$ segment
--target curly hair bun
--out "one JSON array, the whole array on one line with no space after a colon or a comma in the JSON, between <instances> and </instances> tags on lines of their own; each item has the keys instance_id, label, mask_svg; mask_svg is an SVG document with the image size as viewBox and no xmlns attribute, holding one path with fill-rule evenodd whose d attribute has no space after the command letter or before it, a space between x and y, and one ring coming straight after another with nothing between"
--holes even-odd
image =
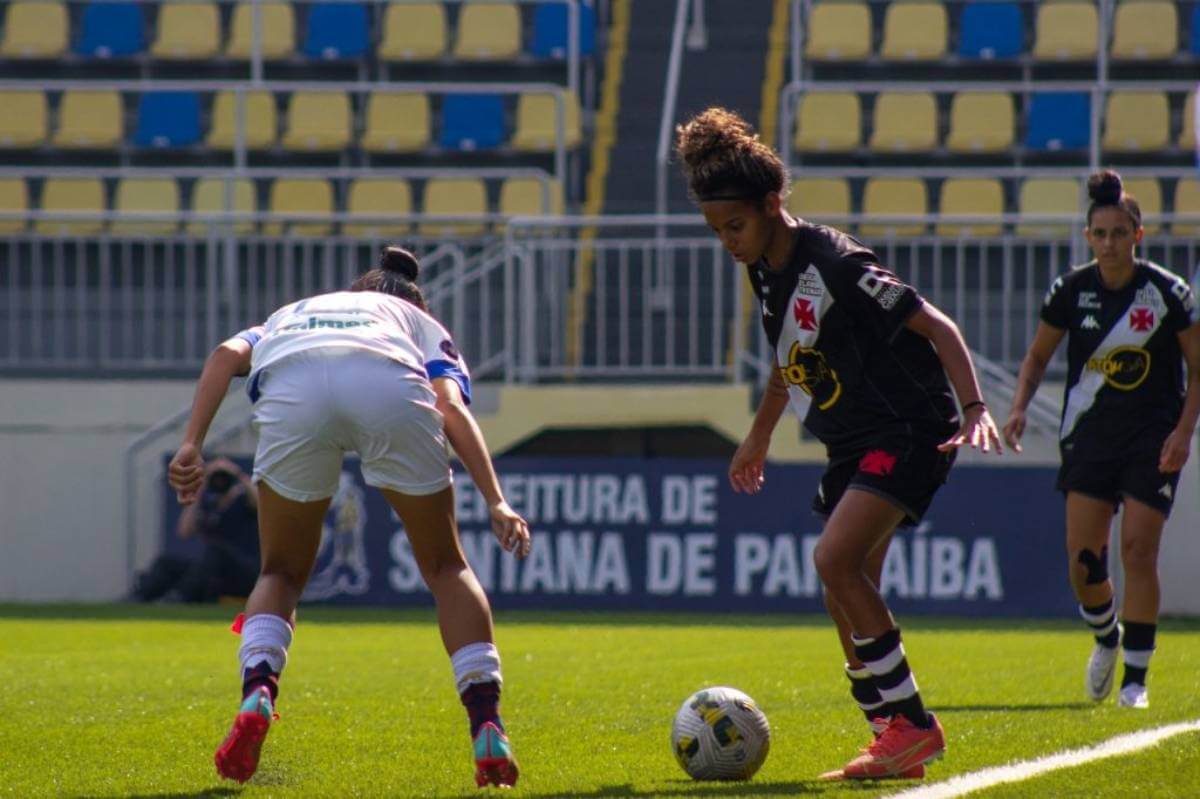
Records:
<instances>
[{"instance_id":1,"label":"curly hair bun","mask_svg":"<svg viewBox=\"0 0 1200 799\"><path fill-rule=\"evenodd\" d=\"M1091 175L1088 181L1088 195L1097 206L1115 205L1119 204L1122 198L1123 188L1121 177L1115 170L1107 169Z\"/></svg>"},{"instance_id":2,"label":"curly hair bun","mask_svg":"<svg viewBox=\"0 0 1200 799\"><path fill-rule=\"evenodd\" d=\"M416 257L406 249L396 246L388 246L382 252L378 268L386 272L393 272L399 274L411 282L416 282L420 271L419 263Z\"/></svg>"},{"instance_id":3,"label":"curly hair bun","mask_svg":"<svg viewBox=\"0 0 1200 799\"><path fill-rule=\"evenodd\" d=\"M757 138L749 124L737 113L713 106L676 128L678 152L689 169L695 170L713 159L731 151L735 151L755 142Z\"/></svg>"}]
</instances>

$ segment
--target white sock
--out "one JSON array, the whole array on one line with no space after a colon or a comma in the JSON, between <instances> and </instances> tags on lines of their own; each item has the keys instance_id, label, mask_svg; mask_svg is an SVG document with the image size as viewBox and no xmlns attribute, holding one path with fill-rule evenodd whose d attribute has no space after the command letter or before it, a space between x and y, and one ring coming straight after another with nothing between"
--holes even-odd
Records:
<instances>
[{"instance_id":1,"label":"white sock","mask_svg":"<svg viewBox=\"0 0 1200 799\"><path fill-rule=\"evenodd\" d=\"M257 614L246 619L242 628L242 643L239 649L239 656L242 672L263 661L267 662L273 672L281 673L287 661L287 649L292 641L293 633L291 626L281 617L269 614Z\"/></svg>"},{"instance_id":2,"label":"white sock","mask_svg":"<svg viewBox=\"0 0 1200 799\"><path fill-rule=\"evenodd\" d=\"M502 682L498 651L494 644L487 642L478 642L463 646L450 656L458 693L461 694L469 685L487 682L494 682L499 686Z\"/></svg>"}]
</instances>

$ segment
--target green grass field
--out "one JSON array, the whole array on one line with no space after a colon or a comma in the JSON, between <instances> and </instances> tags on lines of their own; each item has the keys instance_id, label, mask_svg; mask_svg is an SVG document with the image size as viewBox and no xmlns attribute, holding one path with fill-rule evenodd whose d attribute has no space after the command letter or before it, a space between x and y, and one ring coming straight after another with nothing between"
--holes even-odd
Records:
<instances>
[{"instance_id":1,"label":"green grass field","mask_svg":"<svg viewBox=\"0 0 1200 799\"><path fill-rule=\"evenodd\" d=\"M237 639L227 631L232 612L225 608L0 606L0 797L233 797L476 796L465 721L430 611L304 609L282 685L279 710L258 774L245 787L217 780L211 756L233 716L238 698ZM916 783L850 785L818 782L817 774L844 764L867 741L867 727L848 696L832 626L819 617L721 617L512 612L498 614L497 635L505 672L504 716L523 769L514 797L773 796L880 797ZM906 645L928 705L941 714L950 750L924 782L1099 742L1117 734L1200 717L1200 622L1165 622L1150 679L1152 708L1138 712L1085 702L1081 674L1091 643L1081 623L912 620L905 627ZM670 754L668 729L679 703L696 688L729 683L753 695L772 721L772 754L750 783L695 783L686 778ZM1200 736L1191 733L1144 751L980 792L981 797L1200 796Z\"/></svg>"}]
</instances>

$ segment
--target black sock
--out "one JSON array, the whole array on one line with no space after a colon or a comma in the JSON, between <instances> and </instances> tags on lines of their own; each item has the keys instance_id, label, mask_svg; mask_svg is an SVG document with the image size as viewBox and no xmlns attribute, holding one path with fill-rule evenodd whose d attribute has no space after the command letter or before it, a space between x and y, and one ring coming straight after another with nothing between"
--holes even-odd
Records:
<instances>
[{"instance_id":1,"label":"black sock","mask_svg":"<svg viewBox=\"0 0 1200 799\"><path fill-rule=\"evenodd\" d=\"M260 686L266 686L270 693L273 704L278 694L278 687L279 673L273 671L265 659L252 667L245 669L243 673L243 699Z\"/></svg>"},{"instance_id":2,"label":"black sock","mask_svg":"<svg viewBox=\"0 0 1200 799\"><path fill-rule=\"evenodd\" d=\"M470 725L470 733L473 738L485 722L493 722L502 732L504 728L498 712L500 688L496 682L489 682L470 684L461 695L461 700L468 713Z\"/></svg>"},{"instance_id":3,"label":"black sock","mask_svg":"<svg viewBox=\"0 0 1200 799\"><path fill-rule=\"evenodd\" d=\"M874 678L865 666L853 670L847 663L845 672L850 682L850 688L852 696L869 723L880 717L886 716L885 703L876 686Z\"/></svg>"},{"instance_id":4,"label":"black sock","mask_svg":"<svg viewBox=\"0 0 1200 799\"><path fill-rule=\"evenodd\" d=\"M1122 643L1125 667L1121 685L1122 689L1129 684L1145 685L1150 659L1155 648L1156 624L1125 621Z\"/></svg>"},{"instance_id":5,"label":"black sock","mask_svg":"<svg viewBox=\"0 0 1200 799\"><path fill-rule=\"evenodd\" d=\"M1092 631L1095 639L1100 644L1108 648L1116 648L1120 641L1120 633L1117 623L1113 600L1112 597L1103 603L1092 606L1086 606L1080 605L1080 613Z\"/></svg>"},{"instance_id":6,"label":"black sock","mask_svg":"<svg viewBox=\"0 0 1200 799\"><path fill-rule=\"evenodd\" d=\"M933 723L924 708L915 680L912 676L904 651L899 629L893 628L877 638L871 639L855 639L855 653L858 659L863 662L874 678L875 685L883 699L887 702L885 709L888 715L901 714L919 728L927 728Z\"/></svg>"}]
</instances>

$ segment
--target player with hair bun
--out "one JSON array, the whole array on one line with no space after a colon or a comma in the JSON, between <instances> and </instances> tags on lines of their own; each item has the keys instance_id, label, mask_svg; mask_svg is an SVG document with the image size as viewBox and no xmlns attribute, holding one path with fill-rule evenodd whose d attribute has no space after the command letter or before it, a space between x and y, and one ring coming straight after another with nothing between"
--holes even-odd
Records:
<instances>
[{"instance_id":1,"label":"player with hair bun","mask_svg":"<svg viewBox=\"0 0 1200 799\"><path fill-rule=\"evenodd\" d=\"M1036 333L1021 368L1012 410L1003 430L1006 441L1019 452L1026 410L1057 347L1066 336L1068 368L1060 436L1061 466L1056 485L1066 496L1066 537L1070 583L1096 642L1086 668L1085 689L1092 701L1103 701L1111 692L1119 649L1123 648L1125 667L1118 702L1123 707L1148 708L1147 672L1154 647L1160 596L1157 567L1160 540L1200 412L1200 310L1186 281L1160 266L1133 255L1144 233L1137 199L1124 192L1120 176L1113 170L1105 170L1090 176L1086 236L1095 259L1056 279L1045 296ZM1110 522L1122 503L1121 556L1125 577L1119 624L1113 588L1107 569Z\"/></svg>"},{"instance_id":2,"label":"player with hair bun","mask_svg":"<svg viewBox=\"0 0 1200 799\"><path fill-rule=\"evenodd\" d=\"M789 401L807 429L826 445L830 460L812 505L826 522L815 552L816 567L824 585L826 604L838 627L852 693L876 734L871 744L842 769L825 775L830 778L865 779L924 776L924 763L941 755L946 747L941 724L925 709L906 659L900 631L877 588L887 548L896 527L918 523L950 471L958 446L999 449L999 436L983 400L967 349L956 324L883 266L872 250L840 231L792 217L783 208L789 177L780 159L736 113L712 107L677 128L677 148L692 196L726 249L745 266L761 309L761 320L776 359L751 429L732 459L728 476L735 490L755 494L762 488L770 438Z\"/></svg>"},{"instance_id":3,"label":"player with hair bun","mask_svg":"<svg viewBox=\"0 0 1200 799\"><path fill-rule=\"evenodd\" d=\"M293 635L295 609L312 571L331 498L337 490L345 452L358 452L365 483L380 489L402 521L420 571L435 600L440 630L470 722L478 785L512 786L519 773L498 709L502 678L488 599L465 558L458 537L446 442L452 445L487 502L493 529L503 549L523 558L530 549L528 524L507 505L478 426L467 407L471 397L469 373L448 332L429 314L417 280L420 266L411 252L388 247L378 267L358 277L349 290L315 296L279 308L263 325L247 329L215 348L200 376L183 443L169 465L168 477L181 505L195 502L204 481L203 442L234 375L247 375L258 440L252 477L259 490L258 512L262 569L246 605L239 652L244 698L229 735L215 752L218 774L243 783L253 775L274 713L279 680Z\"/></svg>"}]
</instances>

